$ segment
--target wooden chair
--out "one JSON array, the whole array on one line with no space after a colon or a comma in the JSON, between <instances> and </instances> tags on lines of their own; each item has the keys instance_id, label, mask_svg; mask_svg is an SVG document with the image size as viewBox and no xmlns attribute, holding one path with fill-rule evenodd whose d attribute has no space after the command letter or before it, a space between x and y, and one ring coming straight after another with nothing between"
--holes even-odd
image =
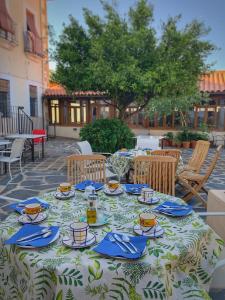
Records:
<instances>
[{"instance_id":1,"label":"wooden chair","mask_svg":"<svg viewBox=\"0 0 225 300\"><path fill-rule=\"evenodd\" d=\"M72 183L72 184L76 184L85 180L91 180L99 182L105 182L106 176L106 166L105 168L106 158L102 155L72 155L67 157L67 175L68 181Z\"/></svg>"},{"instance_id":2,"label":"wooden chair","mask_svg":"<svg viewBox=\"0 0 225 300\"><path fill-rule=\"evenodd\" d=\"M179 162L181 155L181 151L177 149L165 149L163 150L156 150L151 152L151 155L169 156L174 157L176 160L176 164L175 168L177 169L177 166Z\"/></svg>"},{"instance_id":3,"label":"wooden chair","mask_svg":"<svg viewBox=\"0 0 225 300\"><path fill-rule=\"evenodd\" d=\"M196 146L194 150L191 158L186 166L184 166L184 171L192 171L198 173L199 173L200 170L202 165L203 164L208 153L209 148L210 146L210 142L208 141L199 140L198 142L197 140Z\"/></svg>"},{"instance_id":4,"label":"wooden chair","mask_svg":"<svg viewBox=\"0 0 225 300\"><path fill-rule=\"evenodd\" d=\"M191 171L185 171L178 175L178 181L184 188L188 190L188 192L182 199L186 201L190 200L194 195L197 199L199 199L206 207L206 201L198 194L201 190L205 192L207 192L204 187L204 183L205 184L212 173L216 165L217 161L219 158L222 147L222 145L219 145L217 149L214 157L211 162L211 163L206 172L204 176L198 173L195 173Z\"/></svg>"},{"instance_id":5,"label":"wooden chair","mask_svg":"<svg viewBox=\"0 0 225 300\"><path fill-rule=\"evenodd\" d=\"M156 155L154 156L139 156L134 159L134 183L144 183L149 184L151 188L159 192L166 194L175 195L175 172L176 160L174 157L164 156L160 156Z\"/></svg>"}]
</instances>

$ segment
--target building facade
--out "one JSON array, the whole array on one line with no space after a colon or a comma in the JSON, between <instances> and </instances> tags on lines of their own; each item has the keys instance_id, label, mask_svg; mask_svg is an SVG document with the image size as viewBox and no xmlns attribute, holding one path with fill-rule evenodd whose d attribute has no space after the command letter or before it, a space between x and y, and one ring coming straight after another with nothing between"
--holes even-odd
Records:
<instances>
[{"instance_id":1,"label":"building facade","mask_svg":"<svg viewBox=\"0 0 225 300\"><path fill-rule=\"evenodd\" d=\"M0 109L1 117L9 117L12 112L12 108L20 106L24 107L24 112L36 120L41 119L42 115L42 96L48 84L48 32L47 13L46 0L0 0Z\"/></svg>"},{"instance_id":2,"label":"building facade","mask_svg":"<svg viewBox=\"0 0 225 300\"><path fill-rule=\"evenodd\" d=\"M77 91L71 96L68 95L63 87L54 83L50 83L43 96L43 98L48 109L47 123L49 124L49 130L52 135L54 133L59 136L79 137L80 128L98 118L109 118L116 117L118 113L113 105L110 105L110 101L104 93L91 91L81 92ZM209 129L217 131L225 131L225 71L214 71L206 74L200 78L199 88L203 95L208 94L209 100L204 103L204 98L201 105L196 105L193 110L188 113L189 127L195 129L199 129L204 124L208 125ZM178 112L174 112L170 115L161 115L157 112L150 118L144 111L138 112L137 107L131 105L127 110L128 117L126 121L130 127L134 129L171 130L178 130L181 126L180 116Z\"/></svg>"}]
</instances>

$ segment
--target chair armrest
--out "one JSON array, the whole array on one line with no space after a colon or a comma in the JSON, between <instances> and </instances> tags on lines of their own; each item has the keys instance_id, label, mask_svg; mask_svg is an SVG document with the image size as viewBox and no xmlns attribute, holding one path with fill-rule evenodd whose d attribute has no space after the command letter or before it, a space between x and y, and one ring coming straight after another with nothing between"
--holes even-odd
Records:
<instances>
[{"instance_id":1,"label":"chair armrest","mask_svg":"<svg viewBox=\"0 0 225 300\"><path fill-rule=\"evenodd\" d=\"M103 152L93 152L93 154L99 154L111 156L112 154L113 153Z\"/></svg>"},{"instance_id":2,"label":"chair armrest","mask_svg":"<svg viewBox=\"0 0 225 300\"><path fill-rule=\"evenodd\" d=\"M200 216L225 216L225 212L221 211L223 212L202 212L196 213Z\"/></svg>"}]
</instances>

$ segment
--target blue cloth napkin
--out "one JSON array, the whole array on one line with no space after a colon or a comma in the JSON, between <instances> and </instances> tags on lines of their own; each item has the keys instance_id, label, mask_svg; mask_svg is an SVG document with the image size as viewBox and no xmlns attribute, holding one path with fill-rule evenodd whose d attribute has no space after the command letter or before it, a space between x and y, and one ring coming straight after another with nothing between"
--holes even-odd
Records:
<instances>
[{"instance_id":1,"label":"blue cloth napkin","mask_svg":"<svg viewBox=\"0 0 225 300\"><path fill-rule=\"evenodd\" d=\"M192 213L192 207L188 205L183 205L179 204L169 201L165 201L165 202L155 208L154 210L162 213L176 217L180 217L188 215ZM164 205L174 208L175 209L169 209L164 207ZM176 209L179 208L181 209ZM183 208L185 209L182 209Z\"/></svg>"},{"instance_id":2,"label":"blue cloth napkin","mask_svg":"<svg viewBox=\"0 0 225 300\"><path fill-rule=\"evenodd\" d=\"M148 150L152 150L152 148L144 148L141 150L145 151Z\"/></svg>"},{"instance_id":3,"label":"blue cloth napkin","mask_svg":"<svg viewBox=\"0 0 225 300\"><path fill-rule=\"evenodd\" d=\"M42 208L47 209L49 206L49 204L45 201L41 199L37 198L33 198L23 201L11 204L9 207L15 210L19 213L22 214L22 212L24 209L25 208L17 205L19 204L25 204L25 205L27 204L40 203L42 207Z\"/></svg>"},{"instance_id":4,"label":"blue cloth napkin","mask_svg":"<svg viewBox=\"0 0 225 300\"><path fill-rule=\"evenodd\" d=\"M147 237L141 236L129 236L131 244L132 242L136 248L140 250L140 251L134 254L132 254L129 252L126 253L123 251L121 249L115 242L111 242L109 239L109 235L113 235L113 232L109 232L104 238L93 250L101 254L110 256L115 257L122 257L132 259L136 259L141 257L146 246L147 241ZM121 235L117 233L119 236Z\"/></svg>"},{"instance_id":5,"label":"blue cloth napkin","mask_svg":"<svg viewBox=\"0 0 225 300\"><path fill-rule=\"evenodd\" d=\"M95 182L90 180L86 180L82 182L77 184L76 186L75 184L75 189L79 190L84 191L86 187L91 185L96 189L94 190L99 190L103 188L104 184L104 183Z\"/></svg>"},{"instance_id":6,"label":"blue cloth napkin","mask_svg":"<svg viewBox=\"0 0 225 300\"><path fill-rule=\"evenodd\" d=\"M58 232L59 231L59 227L57 226L50 226L49 228L52 232L52 233L49 237L43 238L40 237L40 238L30 242L25 241L17 243L17 240L24 237L40 231L45 228L46 228L46 226L42 226L36 225L26 224L20 228L20 230L7 240L6 239L5 244L14 244L24 246L40 247L47 246L54 238Z\"/></svg>"},{"instance_id":7,"label":"blue cloth napkin","mask_svg":"<svg viewBox=\"0 0 225 300\"><path fill-rule=\"evenodd\" d=\"M128 157L132 155L132 153L128 152L118 152L119 156L121 156Z\"/></svg>"},{"instance_id":8,"label":"blue cloth napkin","mask_svg":"<svg viewBox=\"0 0 225 300\"><path fill-rule=\"evenodd\" d=\"M147 184L124 184L125 189L127 193L135 194L139 194L140 196L142 188L149 187L149 185Z\"/></svg>"}]
</instances>

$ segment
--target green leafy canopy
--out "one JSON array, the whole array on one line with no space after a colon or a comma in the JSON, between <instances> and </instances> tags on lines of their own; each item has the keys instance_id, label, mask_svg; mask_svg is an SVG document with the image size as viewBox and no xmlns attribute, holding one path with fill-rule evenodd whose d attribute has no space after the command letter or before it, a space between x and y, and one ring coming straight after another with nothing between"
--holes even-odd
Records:
<instances>
[{"instance_id":1,"label":"green leafy canopy","mask_svg":"<svg viewBox=\"0 0 225 300\"><path fill-rule=\"evenodd\" d=\"M83 10L86 24L85 28L78 24L74 17L70 16L70 24L64 27L61 35L56 43L54 56L57 66L52 79L64 86L70 91L77 90L98 90L106 92L113 101L119 112L119 117L124 119L126 108L132 103L136 103L140 109L146 107L151 100L155 103L164 101L169 109L174 108L178 98L182 100L182 106L187 106L191 103L190 99L197 99L198 85L199 76L210 67L205 62L206 57L216 48L210 42L203 38L210 31L202 23L195 20L188 24L184 28L180 28L179 23L181 16L170 18L162 25L160 36L153 27L153 7L145 0L139 0L134 7L130 8L127 17L120 16L115 6L111 5L105 1L101 1L105 14L104 19L87 9Z\"/></svg>"}]
</instances>

